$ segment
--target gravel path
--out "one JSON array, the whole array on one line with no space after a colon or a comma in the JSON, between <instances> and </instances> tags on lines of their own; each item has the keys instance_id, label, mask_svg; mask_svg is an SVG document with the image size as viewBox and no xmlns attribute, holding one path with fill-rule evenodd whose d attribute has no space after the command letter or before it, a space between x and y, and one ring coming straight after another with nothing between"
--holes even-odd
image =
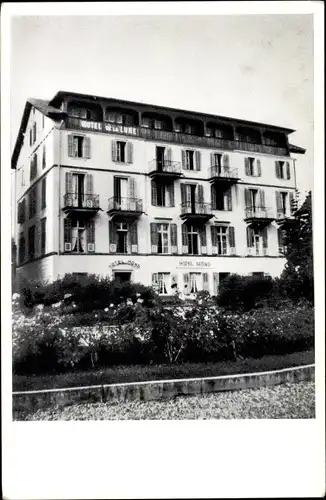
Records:
<instances>
[{"instance_id":1,"label":"gravel path","mask_svg":"<svg viewBox=\"0 0 326 500\"><path fill-rule=\"evenodd\" d=\"M185 397L181 396L172 400L162 401L119 403L78 404L59 409L40 410L33 414L27 416L24 420L130 420L149 419L153 420L202 419L250 419L315 418L315 391L313 382L303 382L295 384L287 384L263 388Z\"/></svg>"}]
</instances>

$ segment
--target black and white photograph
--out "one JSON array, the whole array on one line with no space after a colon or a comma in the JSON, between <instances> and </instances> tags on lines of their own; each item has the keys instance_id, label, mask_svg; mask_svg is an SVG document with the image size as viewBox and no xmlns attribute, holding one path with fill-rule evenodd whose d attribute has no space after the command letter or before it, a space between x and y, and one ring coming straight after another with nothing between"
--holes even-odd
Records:
<instances>
[{"instance_id":1,"label":"black and white photograph","mask_svg":"<svg viewBox=\"0 0 326 500\"><path fill-rule=\"evenodd\" d=\"M76 422L124 421L214 421L217 429L220 421L314 421L316 417L316 255L315 184L322 165L317 165L314 100L316 46L313 13L289 13L187 14L192 2L180 2L183 8L179 15L140 14L94 15L31 13L10 16L10 94L10 156L2 167L8 170L11 197L6 230L11 240L11 261L7 263L8 288L11 279L11 416L13 422Z\"/></svg>"}]
</instances>

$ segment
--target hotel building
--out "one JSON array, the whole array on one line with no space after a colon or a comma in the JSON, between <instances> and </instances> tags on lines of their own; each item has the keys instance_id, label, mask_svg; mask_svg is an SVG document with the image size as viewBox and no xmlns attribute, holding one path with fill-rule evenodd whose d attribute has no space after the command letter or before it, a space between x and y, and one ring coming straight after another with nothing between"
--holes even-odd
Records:
<instances>
[{"instance_id":1,"label":"hotel building","mask_svg":"<svg viewBox=\"0 0 326 500\"><path fill-rule=\"evenodd\" d=\"M279 276L284 266L284 232L291 221L291 204L295 191L295 160L290 154L303 154L305 150L289 143L288 136L294 131L287 128L226 117L120 100L60 91L49 101L29 99L26 103L12 158L12 167L15 171L14 231L17 248L17 275L50 282L68 273L90 273L157 286L161 294L169 295L174 284L181 291L193 292L205 289L216 296L220 281L230 273Z\"/></svg>"}]
</instances>

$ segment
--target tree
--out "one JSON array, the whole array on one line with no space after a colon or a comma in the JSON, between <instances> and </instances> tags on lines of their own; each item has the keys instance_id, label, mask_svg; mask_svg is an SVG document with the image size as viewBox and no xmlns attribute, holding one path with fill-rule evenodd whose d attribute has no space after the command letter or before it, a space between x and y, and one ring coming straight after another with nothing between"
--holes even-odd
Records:
<instances>
[{"instance_id":1,"label":"tree","mask_svg":"<svg viewBox=\"0 0 326 500\"><path fill-rule=\"evenodd\" d=\"M14 238L11 238L11 262L12 280L12 287L14 288L15 279L16 273L16 266L17 250Z\"/></svg>"},{"instance_id":2,"label":"tree","mask_svg":"<svg viewBox=\"0 0 326 500\"><path fill-rule=\"evenodd\" d=\"M286 229L285 243L287 248L286 255L286 262L284 270L281 276L281 285L286 294L291 298L295 300L303 298L313 302L314 297L313 276L313 249L312 226L312 195L309 191L302 205L298 208L298 200L294 202L293 211L294 221Z\"/></svg>"}]
</instances>

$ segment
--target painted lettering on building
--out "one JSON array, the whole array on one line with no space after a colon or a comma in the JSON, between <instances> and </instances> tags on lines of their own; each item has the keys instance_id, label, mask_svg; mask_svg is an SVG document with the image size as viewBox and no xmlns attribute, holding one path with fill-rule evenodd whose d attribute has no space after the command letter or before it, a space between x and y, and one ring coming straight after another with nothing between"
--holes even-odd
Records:
<instances>
[{"instance_id":1,"label":"painted lettering on building","mask_svg":"<svg viewBox=\"0 0 326 500\"><path fill-rule=\"evenodd\" d=\"M129 126L118 125L107 123L98 122L83 120L79 120L80 128L84 129L93 130L101 132L113 133L131 135L137 135L137 130L135 127Z\"/></svg>"},{"instance_id":2,"label":"painted lettering on building","mask_svg":"<svg viewBox=\"0 0 326 500\"><path fill-rule=\"evenodd\" d=\"M109 263L109 268L113 268L115 267L127 265L138 269L140 266L139 264L133 261L130 260L126 261L119 260L115 261L110 264Z\"/></svg>"},{"instance_id":3,"label":"painted lettering on building","mask_svg":"<svg viewBox=\"0 0 326 500\"><path fill-rule=\"evenodd\" d=\"M205 268L211 267L211 263L210 262L202 261L194 261L184 260L180 260L177 267L188 268L194 268L198 267Z\"/></svg>"}]
</instances>

